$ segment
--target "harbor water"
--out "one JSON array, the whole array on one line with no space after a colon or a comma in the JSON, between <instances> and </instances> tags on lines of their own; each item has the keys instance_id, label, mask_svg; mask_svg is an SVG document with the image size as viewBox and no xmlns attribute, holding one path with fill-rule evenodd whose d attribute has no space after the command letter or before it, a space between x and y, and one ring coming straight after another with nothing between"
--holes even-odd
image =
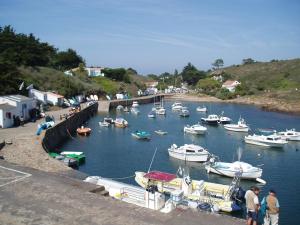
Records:
<instances>
[{"instance_id":1,"label":"harbor water","mask_svg":"<svg viewBox=\"0 0 300 225\"><path fill-rule=\"evenodd\" d=\"M167 110L166 116L157 115L156 118L148 118L147 114L152 110L153 104L139 105L140 115L125 113L117 114L114 109L108 114L99 114L88 121L87 126L92 129L91 135L86 137L77 136L69 140L61 147L61 151L83 151L86 156L86 163L78 168L79 170L88 174L110 178L120 178L132 176L135 171L148 171L151 160L156 149L157 151L151 169L172 173L176 173L180 165L188 168L192 179L203 179L207 181L225 184L230 184L232 179L213 174L207 174L203 164L180 161L169 157L167 149L174 143L178 146L191 143L200 145L213 154L219 156L221 161L229 162L236 161L240 156L242 161L249 163L255 166L260 165L263 169L262 179L266 181L267 185L261 185L253 181L242 180L241 185L245 190L253 185L259 186L262 190L259 196L260 200L268 193L269 188L276 189L280 205L280 225L300 224L299 204L300 200L300 142L289 142L283 149L269 148L246 144L243 140L246 133L232 132L225 130L222 125L216 126L207 125L208 131L205 135L198 135L184 134L183 129L184 125L192 125L198 123L202 117L207 117L206 113L196 112L196 107L203 103L183 102L189 109L191 117L181 118L177 112L172 112L171 107L173 102L167 101L164 105ZM263 111L257 107L245 105L214 103L203 104L208 108L208 114L220 114L224 110L224 116L230 117L236 124L240 116L244 119L251 129L248 133L257 133L258 128L270 128L279 131L294 128L300 132L300 117L281 113ZM111 127L100 127L99 122L105 117L116 118L116 115L125 118L130 125L126 129ZM144 130L151 133L151 141L138 140L132 137L131 133L137 130ZM137 185L132 177L131 178L118 180L124 182ZM167 135L158 135L153 131L160 130L168 131ZM244 213L234 215L243 217Z\"/></svg>"}]
</instances>

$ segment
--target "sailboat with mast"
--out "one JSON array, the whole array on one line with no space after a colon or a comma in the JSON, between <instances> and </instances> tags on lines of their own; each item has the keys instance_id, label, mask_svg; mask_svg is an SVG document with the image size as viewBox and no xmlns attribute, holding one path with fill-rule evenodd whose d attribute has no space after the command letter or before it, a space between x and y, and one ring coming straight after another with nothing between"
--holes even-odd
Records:
<instances>
[{"instance_id":1,"label":"sailboat with mast","mask_svg":"<svg viewBox=\"0 0 300 225\"><path fill-rule=\"evenodd\" d=\"M163 105L163 97L160 97L160 106L156 108L156 114L161 115L166 115L166 110Z\"/></svg>"}]
</instances>

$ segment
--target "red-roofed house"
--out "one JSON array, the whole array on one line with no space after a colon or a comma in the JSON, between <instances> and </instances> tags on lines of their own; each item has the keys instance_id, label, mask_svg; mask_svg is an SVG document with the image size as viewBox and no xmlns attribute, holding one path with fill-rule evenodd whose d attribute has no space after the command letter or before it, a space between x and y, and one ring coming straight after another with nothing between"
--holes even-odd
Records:
<instances>
[{"instance_id":1,"label":"red-roofed house","mask_svg":"<svg viewBox=\"0 0 300 225\"><path fill-rule=\"evenodd\" d=\"M233 80L228 80L222 84L222 88L226 88L227 89L231 92L234 92L236 87L241 84L239 81Z\"/></svg>"}]
</instances>

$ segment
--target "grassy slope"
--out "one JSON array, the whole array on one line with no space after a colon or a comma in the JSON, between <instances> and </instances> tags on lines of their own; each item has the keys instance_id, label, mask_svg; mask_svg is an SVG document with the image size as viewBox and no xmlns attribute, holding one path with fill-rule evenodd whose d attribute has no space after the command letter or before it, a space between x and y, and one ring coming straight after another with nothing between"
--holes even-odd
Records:
<instances>
[{"instance_id":1,"label":"grassy slope","mask_svg":"<svg viewBox=\"0 0 300 225\"><path fill-rule=\"evenodd\" d=\"M20 67L19 70L22 74L25 81L25 85L33 83L35 88L44 91L52 90L57 92L63 95L66 95L66 90L71 89L76 89L76 91L88 93L89 91L91 92L94 90L101 90L109 94L113 94L117 93L121 90L125 90L135 97L139 88L144 82L149 80L148 78L143 76L137 75L130 75L131 83L129 84L122 82L113 81L107 78L99 77L91 79L80 79L75 76L71 77L67 76L62 72L51 68L41 67L31 68L33 67Z\"/></svg>"},{"instance_id":2,"label":"grassy slope","mask_svg":"<svg viewBox=\"0 0 300 225\"><path fill-rule=\"evenodd\" d=\"M290 100L295 100L300 97L300 91L295 91L296 89L300 90L300 59L295 59L291 60L283 60L275 62L258 63L247 65L233 66L222 69L226 72L230 74L235 78L246 84L256 93L256 95L266 94L270 96L282 98Z\"/></svg>"}]
</instances>

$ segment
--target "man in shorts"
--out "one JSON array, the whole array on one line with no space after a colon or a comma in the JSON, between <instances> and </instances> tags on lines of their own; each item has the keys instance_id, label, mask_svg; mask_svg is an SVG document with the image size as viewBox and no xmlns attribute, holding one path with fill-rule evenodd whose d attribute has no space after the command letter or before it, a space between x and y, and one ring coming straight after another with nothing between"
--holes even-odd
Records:
<instances>
[{"instance_id":1,"label":"man in shorts","mask_svg":"<svg viewBox=\"0 0 300 225\"><path fill-rule=\"evenodd\" d=\"M257 225L258 217L259 202L258 195L260 191L260 190L258 187L254 186L252 188L245 193L246 206L247 210L247 225L252 225L250 224Z\"/></svg>"}]
</instances>

